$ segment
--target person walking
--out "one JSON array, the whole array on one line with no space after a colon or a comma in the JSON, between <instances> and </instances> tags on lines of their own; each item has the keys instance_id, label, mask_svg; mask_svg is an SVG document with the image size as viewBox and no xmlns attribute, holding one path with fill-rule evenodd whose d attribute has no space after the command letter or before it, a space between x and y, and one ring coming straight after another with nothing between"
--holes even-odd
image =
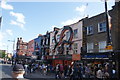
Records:
<instances>
[{"instance_id":1,"label":"person walking","mask_svg":"<svg viewBox=\"0 0 120 80\"><path fill-rule=\"evenodd\" d=\"M60 65L58 63L55 68L55 77L56 79L60 78Z\"/></svg>"},{"instance_id":2,"label":"person walking","mask_svg":"<svg viewBox=\"0 0 120 80\"><path fill-rule=\"evenodd\" d=\"M68 67L66 63L64 66L64 77L67 78L67 75Z\"/></svg>"},{"instance_id":3,"label":"person walking","mask_svg":"<svg viewBox=\"0 0 120 80\"><path fill-rule=\"evenodd\" d=\"M62 64L60 64L60 78L63 78L64 75L63 72L64 69Z\"/></svg>"},{"instance_id":4,"label":"person walking","mask_svg":"<svg viewBox=\"0 0 120 80\"><path fill-rule=\"evenodd\" d=\"M102 80L103 78L103 73L101 68L98 68L98 72L97 70L96 76L98 80Z\"/></svg>"},{"instance_id":5,"label":"person walking","mask_svg":"<svg viewBox=\"0 0 120 80\"><path fill-rule=\"evenodd\" d=\"M28 69L28 65L26 64L24 65L25 71L26 76L27 75Z\"/></svg>"},{"instance_id":6,"label":"person walking","mask_svg":"<svg viewBox=\"0 0 120 80\"><path fill-rule=\"evenodd\" d=\"M17 64L13 66L12 73L13 80L17 80L22 79L26 80L23 75L24 75L25 71L23 66L21 64Z\"/></svg>"},{"instance_id":7,"label":"person walking","mask_svg":"<svg viewBox=\"0 0 120 80\"><path fill-rule=\"evenodd\" d=\"M74 78L74 66L71 66L70 69L69 74L70 72L70 80L73 80Z\"/></svg>"}]
</instances>

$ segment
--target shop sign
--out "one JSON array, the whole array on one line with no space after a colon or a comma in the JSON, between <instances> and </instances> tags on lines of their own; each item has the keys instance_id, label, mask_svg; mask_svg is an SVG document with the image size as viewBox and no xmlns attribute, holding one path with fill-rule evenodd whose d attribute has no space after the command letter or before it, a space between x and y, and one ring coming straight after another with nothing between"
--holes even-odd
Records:
<instances>
[{"instance_id":1,"label":"shop sign","mask_svg":"<svg viewBox=\"0 0 120 80\"><path fill-rule=\"evenodd\" d=\"M108 45L108 47L107 45L105 49L108 50L112 50L113 49L112 45Z\"/></svg>"},{"instance_id":2,"label":"shop sign","mask_svg":"<svg viewBox=\"0 0 120 80\"><path fill-rule=\"evenodd\" d=\"M106 55L84 55L84 58L108 58L108 56Z\"/></svg>"},{"instance_id":3,"label":"shop sign","mask_svg":"<svg viewBox=\"0 0 120 80\"><path fill-rule=\"evenodd\" d=\"M72 60L81 60L81 58L80 54L72 54Z\"/></svg>"}]
</instances>

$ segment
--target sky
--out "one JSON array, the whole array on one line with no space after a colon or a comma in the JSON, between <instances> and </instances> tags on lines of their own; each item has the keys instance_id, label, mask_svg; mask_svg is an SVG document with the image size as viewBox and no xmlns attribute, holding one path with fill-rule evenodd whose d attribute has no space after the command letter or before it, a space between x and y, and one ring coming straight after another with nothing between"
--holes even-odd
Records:
<instances>
[{"instance_id":1,"label":"sky","mask_svg":"<svg viewBox=\"0 0 120 80\"><path fill-rule=\"evenodd\" d=\"M105 11L104 6L104 2L101 0L100 1L100 2L81 2L83 1L77 2L68 2L70 1L64 2L51 2L39 2L41 1L37 2L28 2L30 1L23 2L19 2L15 1L11 2L6 0L2 0L1 3L0 16L2 16L2 22L0 32L0 49L2 49L7 50L7 51L12 53L13 49L13 44L15 39L15 45L18 37L22 37L25 42L27 42L37 37L39 33L44 35L47 31L52 31L53 29L53 27L58 27L60 28L66 25L71 24L72 24L83 18L87 16L91 17L101 13ZM109 1L108 4L108 9L110 10L114 4L114 1Z\"/></svg>"}]
</instances>

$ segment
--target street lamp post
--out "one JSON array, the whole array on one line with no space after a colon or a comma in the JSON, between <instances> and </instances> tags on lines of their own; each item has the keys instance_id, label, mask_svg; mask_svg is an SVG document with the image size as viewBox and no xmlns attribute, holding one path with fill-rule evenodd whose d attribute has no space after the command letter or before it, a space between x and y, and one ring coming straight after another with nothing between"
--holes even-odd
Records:
<instances>
[{"instance_id":1,"label":"street lamp post","mask_svg":"<svg viewBox=\"0 0 120 80\"><path fill-rule=\"evenodd\" d=\"M105 9L106 21L106 25L107 37L107 46L105 46L109 48L108 50L110 50L109 45L111 47L112 47L111 40L110 36L111 38L110 34L109 23L108 19L108 15L107 4L107 0L105 0ZM112 62L113 61L109 60L109 70L108 70L110 75L110 79L112 75ZM111 53L109 51L110 54L109 55L111 56ZM110 57L109 58L110 60Z\"/></svg>"},{"instance_id":2,"label":"street lamp post","mask_svg":"<svg viewBox=\"0 0 120 80\"><path fill-rule=\"evenodd\" d=\"M110 45L111 45L110 35L109 24L108 19L108 15L107 4L107 0L105 0L105 11L106 19L106 23L107 35L107 46Z\"/></svg>"},{"instance_id":3,"label":"street lamp post","mask_svg":"<svg viewBox=\"0 0 120 80\"><path fill-rule=\"evenodd\" d=\"M14 50L15 44L15 40L8 40L9 42L13 42L13 56L14 54ZM12 64L13 66L13 62L14 58L12 56Z\"/></svg>"},{"instance_id":4,"label":"street lamp post","mask_svg":"<svg viewBox=\"0 0 120 80\"><path fill-rule=\"evenodd\" d=\"M9 42L13 42L13 54L14 52L15 40L8 40Z\"/></svg>"}]
</instances>

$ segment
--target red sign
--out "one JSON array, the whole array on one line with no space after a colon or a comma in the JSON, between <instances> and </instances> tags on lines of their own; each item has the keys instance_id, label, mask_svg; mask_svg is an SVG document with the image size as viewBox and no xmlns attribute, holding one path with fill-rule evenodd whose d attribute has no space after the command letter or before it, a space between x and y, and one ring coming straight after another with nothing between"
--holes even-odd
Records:
<instances>
[{"instance_id":1,"label":"red sign","mask_svg":"<svg viewBox=\"0 0 120 80\"><path fill-rule=\"evenodd\" d=\"M81 60L81 58L80 54L72 54L72 60Z\"/></svg>"}]
</instances>

